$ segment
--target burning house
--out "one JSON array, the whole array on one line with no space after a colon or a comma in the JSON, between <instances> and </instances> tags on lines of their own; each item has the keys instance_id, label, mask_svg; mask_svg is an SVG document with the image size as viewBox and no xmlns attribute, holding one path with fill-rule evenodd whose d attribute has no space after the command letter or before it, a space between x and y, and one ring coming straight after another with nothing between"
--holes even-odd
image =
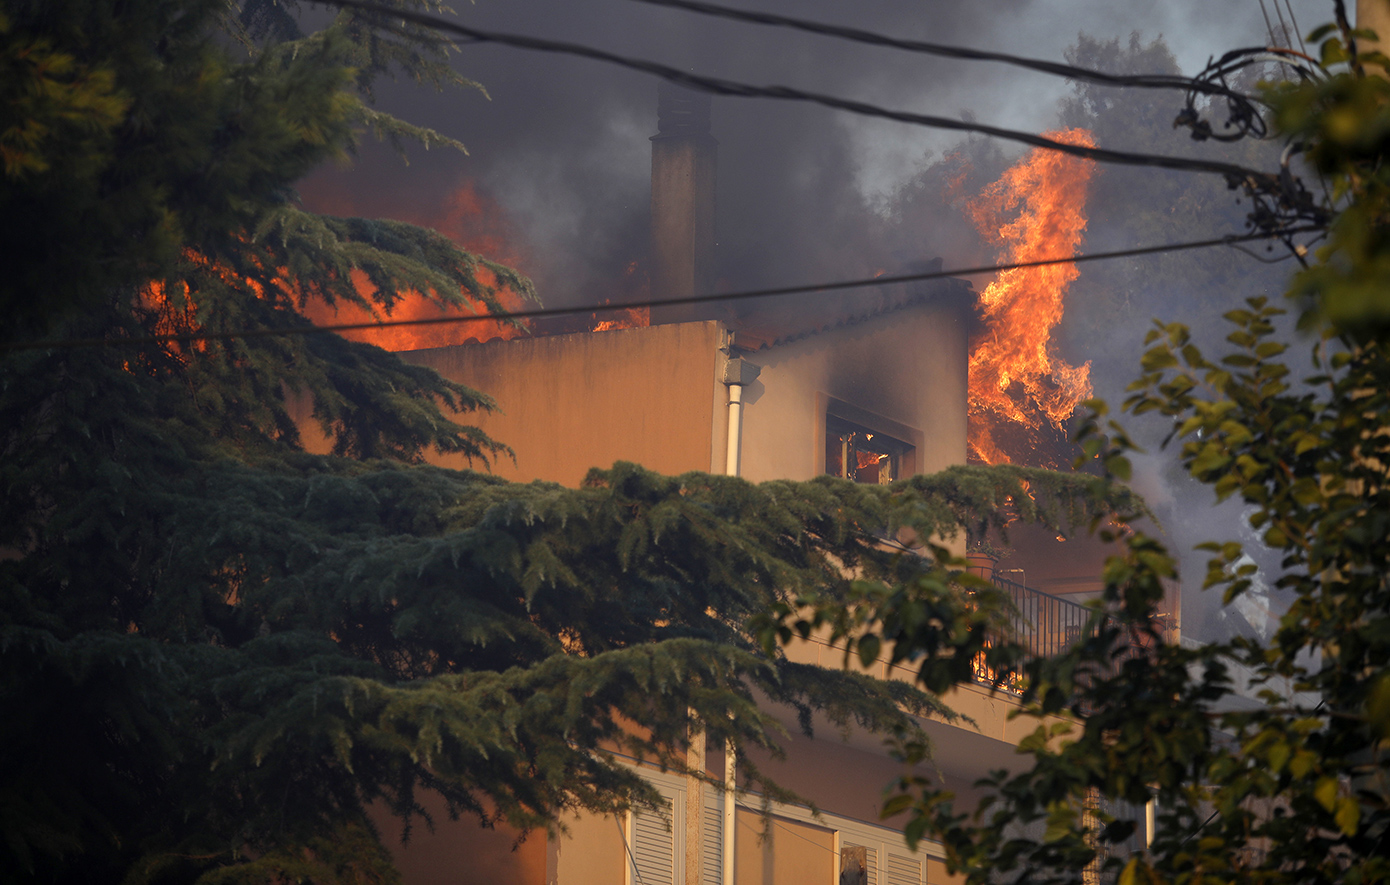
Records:
<instances>
[{"instance_id":1,"label":"burning house","mask_svg":"<svg viewBox=\"0 0 1390 885\"><path fill-rule=\"evenodd\" d=\"M979 296L966 281L947 279L844 296L814 296L772 303L669 305L591 330L480 341L408 351L401 356L495 397L503 410L476 418L483 431L515 448L515 460L501 459L493 471L506 479L578 484L590 467L626 460L669 475L697 470L743 476L752 481L805 480L827 472L860 482L882 483L967 462L981 408L1003 408L970 385L981 376L981 352L1008 347L977 319ZM909 852L899 830L877 818L881 791L901 770L876 737L820 729L815 739L801 736L788 709L788 757L758 763L789 788L816 803L821 813L777 805L765 840L760 798L705 788L698 782L651 769L642 772L672 803L664 815L641 810L619 818L587 816L566 820L564 834L515 844L516 833L442 821L433 833L415 833L396 858L411 885L456 880L459 869L496 883L580 885L733 885L852 881L869 885L943 885L948 882L941 847L928 842ZM656 298L680 299L711 290L716 144L706 98L662 87L659 97L658 132L652 139L652 282ZM946 699L971 725L928 722L937 769L968 803L974 782L991 769L1010 767L1017 742L1031 729L1008 719L1013 701L982 686L965 686ZM1020 579L1014 585L1023 623L1047 621L1064 627L1034 631L1040 643L1065 640L1065 625L1081 624L1079 605L1028 589ZM844 653L812 640L788 650L789 656L804 662L840 667ZM1057 410L1084 385L1084 366L1068 375L1074 388L1045 390ZM724 754L710 746L703 761L712 778L724 777ZM1061 571L1089 571L1094 564L1063 555ZM907 678L881 661L870 670L881 678ZM468 467L461 457L435 459L442 466ZM853 868L863 873L846 881L840 873Z\"/></svg>"}]
</instances>

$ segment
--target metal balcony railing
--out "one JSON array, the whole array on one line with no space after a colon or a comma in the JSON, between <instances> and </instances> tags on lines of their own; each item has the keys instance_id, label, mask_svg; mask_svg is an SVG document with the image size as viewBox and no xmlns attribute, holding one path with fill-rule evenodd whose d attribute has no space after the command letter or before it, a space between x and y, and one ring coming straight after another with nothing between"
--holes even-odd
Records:
<instances>
[{"instance_id":1,"label":"metal balcony railing","mask_svg":"<svg viewBox=\"0 0 1390 885\"><path fill-rule=\"evenodd\" d=\"M1090 613L1084 606L1073 601L1032 589L996 574L991 579L995 586L1008 593L1013 606L1010 618L1012 633L1015 639L1026 646L1031 657L1047 657L1059 653L1082 638Z\"/></svg>"},{"instance_id":2,"label":"metal balcony railing","mask_svg":"<svg viewBox=\"0 0 1390 885\"><path fill-rule=\"evenodd\" d=\"M994 573L990 579L995 586L1008 594L1013 606L1008 616L1011 638L1024 646L1031 657L1046 657L1058 654L1081 639L1086 629L1090 613L1083 605L1030 588ZM998 681L996 675L980 658L975 663L976 682L993 685ZM1022 684L1016 675L999 682L1000 689L1013 694L1022 694Z\"/></svg>"}]
</instances>

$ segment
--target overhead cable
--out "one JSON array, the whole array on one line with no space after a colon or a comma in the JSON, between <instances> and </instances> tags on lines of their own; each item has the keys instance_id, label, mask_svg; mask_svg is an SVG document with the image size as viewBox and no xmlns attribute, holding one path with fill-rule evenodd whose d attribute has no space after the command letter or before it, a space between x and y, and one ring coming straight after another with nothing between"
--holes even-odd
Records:
<instances>
[{"instance_id":1,"label":"overhead cable","mask_svg":"<svg viewBox=\"0 0 1390 885\"><path fill-rule=\"evenodd\" d=\"M1293 33L1298 41L1303 52L1307 54L1307 47L1296 20L1290 0L1284 0L1285 5L1289 15L1289 19L1293 29Z\"/></svg>"},{"instance_id":2,"label":"overhead cable","mask_svg":"<svg viewBox=\"0 0 1390 885\"><path fill-rule=\"evenodd\" d=\"M884 108L861 101L784 86L757 86L727 79L694 74L657 62L625 56L586 45L530 36L486 31L425 13L382 6L368 0L322 0L325 4L381 15L386 22L398 21L457 35L473 43L493 43L527 50L585 58L645 73L693 90L722 96L756 98L815 104L867 117L944 130L971 132L1105 163L1225 175L1229 183L1261 182L1278 189L1278 176L1230 162L1147 154L1070 144L1030 133L959 119Z\"/></svg>"},{"instance_id":3,"label":"overhead cable","mask_svg":"<svg viewBox=\"0 0 1390 885\"><path fill-rule=\"evenodd\" d=\"M697 0L631 0L642 4L679 10L707 16L773 27L780 27L857 43L952 59L996 62L1070 79L1117 87L1176 89L1212 95L1229 95L1233 89L1179 75L1146 74L1136 75L1113 74L1051 61L965 47L901 38L860 29L765 12L739 9ZM1255 96L1240 94L1244 98L1254 100Z\"/></svg>"},{"instance_id":4,"label":"overhead cable","mask_svg":"<svg viewBox=\"0 0 1390 885\"><path fill-rule=\"evenodd\" d=\"M1267 11L1264 0L1258 0L1264 20L1266 24L1267 32L1272 45L1280 45Z\"/></svg>"},{"instance_id":5,"label":"overhead cable","mask_svg":"<svg viewBox=\"0 0 1390 885\"><path fill-rule=\"evenodd\" d=\"M152 344L265 338L417 326L457 325L485 321L515 321L548 317L620 312L636 309L736 301L749 299L866 288L895 284L919 282L1036 267L1134 257L1287 237L1295 234L1318 232L1320 228L1309 226L1273 234L1265 232L1028 261L804 285L766 288L727 293L711 293L671 299L650 299L631 303L531 309L496 313L322 325L305 325L217 332L193 332L119 338L58 339L26 342L0 342L0 351L19 351L103 347L128 347Z\"/></svg>"}]
</instances>

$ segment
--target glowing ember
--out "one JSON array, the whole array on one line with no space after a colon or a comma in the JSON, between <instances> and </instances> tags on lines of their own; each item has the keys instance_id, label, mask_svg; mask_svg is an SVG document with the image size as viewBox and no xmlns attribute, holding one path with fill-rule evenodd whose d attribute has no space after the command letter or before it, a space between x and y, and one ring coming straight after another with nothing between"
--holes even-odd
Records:
<instances>
[{"instance_id":1,"label":"glowing ember","mask_svg":"<svg viewBox=\"0 0 1390 885\"><path fill-rule=\"evenodd\" d=\"M451 195L441 214L434 217L404 217L400 220L438 231L461 248L517 269L524 264L514 244L521 241L506 221L502 208L470 183L466 183ZM400 351L452 345L471 338L483 341L526 334L526 329L506 321L474 321L414 326L399 326L343 332L343 337L375 344L387 350ZM304 312L316 324L372 322L379 319L420 320L471 315L475 310L458 306L442 306L419 292L405 292L390 310L377 313L357 305L340 304L333 307L320 303L308 305ZM319 208L341 215L355 214L350 195L338 192L316 196L312 201ZM505 310L519 310L534 306L517 293L502 287L496 296ZM365 298L375 291L364 273L353 271L353 282ZM474 271L480 285L497 287L495 274L479 265ZM478 313L487 313L486 306L469 301Z\"/></svg>"},{"instance_id":2,"label":"glowing ember","mask_svg":"<svg viewBox=\"0 0 1390 885\"><path fill-rule=\"evenodd\" d=\"M591 331L604 331L648 327L650 323L650 307L631 307L595 313ZM650 286L647 274L637 261L632 261L626 267L618 289L620 293L619 302L647 300L650 296ZM612 304L611 299L604 299L603 304Z\"/></svg>"},{"instance_id":3,"label":"glowing ember","mask_svg":"<svg viewBox=\"0 0 1390 885\"><path fill-rule=\"evenodd\" d=\"M633 307L616 310L605 314L596 314L596 316L605 316L606 318L595 322L591 331L607 331L612 330L649 327L650 323L650 309L646 307Z\"/></svg>"},{"instance_id":4,"label":"glowing ember","mask_svg":"<svg viewBox=\"0 0 1390 885\"><path fill-rule=\"evenodd\" d=\"M880 462L889 456L870 451L856 451L856 456L857 468L862 469L878 466Z\"/></svg>"},{"instance_id":5,"label":"glowing ember","mask_svg":"<svg viewBox=\"0 0 1390 885\"><path fill-rule=\"evenodd\" d=\"M1044 432L1063 431L1077 404L1090 395L1089 364L1071 366L1052 353L1051 333L1062 317L1064 294L1078 273L1074 263L1003 271L980 295L985 330L971 346L969 369L969 436L972 456L987 463L1029 461ZM978 231L1000 246L998 257L1001 262L1021 262L1069 255L1078 247L1086 226L1085 199L1094 164L1052 151L1033 150L966 207ZM1074 129L1046 134L1052 139L1090 147L1095 143L1087 130Z\"/></svg>"},{"instance_id":6,"label":"glowing ember","mask_svg":"<svg viewBox=\"0 0 1390 885\"><path fill-rule=\"evenodd\" d=\"M526 329L506 321L488 320L471 320L467 322L396 326L339 332L343 337L374 344L386 350L398 352L457 344L470 338L485 341L497 338L509 339L526 333ZM332 308L318 301L306 305L304 314L317 325L369 322L385 319L394 321L422 320L473 315L475 310L465 307L443 306L417 292L404 292L390 311L374 312L355 304L340 303ZM535 306L510 290L504 288L497 290L497 298L506 310L520 310ZM375 289L364 273L355 269L352 273L353 284L364 297L370 296ZM475 274L481 285L496 286L496 278L486 267L475 268ZM488 313L485 305L475 304L476 313Z\"/></svg>"},{"instance_id":7,"label":"glowing ember","mask_svg":"<svg viewBox=\"0 0 1390 885\"><path fill-rule=\"evenodd\" d=\"M189 278L169 281L156 279L146 282L136 293L136 304L142 311L147 311L153 320L152 333L158 335L178 335L200 332L202 327L198 319L198 287L190 282L199 272L215 277L232 286L245 286L259 298L266 297L262 283L250 277L239 277L227 267L190 248L184 248L181 254L187 270L193 271ZM207 340L164 342L166 353L175 354L191 349L206 352L210 346Z\"/></svg>"}]
</instances>

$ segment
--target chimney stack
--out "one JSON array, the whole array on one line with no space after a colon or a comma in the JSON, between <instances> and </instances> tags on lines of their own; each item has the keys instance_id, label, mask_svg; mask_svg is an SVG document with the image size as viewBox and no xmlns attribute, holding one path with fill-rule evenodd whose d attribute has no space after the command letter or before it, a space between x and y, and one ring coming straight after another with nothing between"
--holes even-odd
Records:
<instances>
[{"instance_id":1,"label":"chimney stack","mask_svg":"<svg viewBox=\"0 0 1390 885\"><path fill-rule=\"evenodd\" d=\"M710 133L711 100L708 94L691 91L664 81L658 84L658 134L652 137L651 223L652 227L652 295L655 300L681 298L710 292L713 276L715 173L717 143ZM676 305L651 308L651 324L698 320L709 313L702 305Z\"/></svg>"}]
</instances>

